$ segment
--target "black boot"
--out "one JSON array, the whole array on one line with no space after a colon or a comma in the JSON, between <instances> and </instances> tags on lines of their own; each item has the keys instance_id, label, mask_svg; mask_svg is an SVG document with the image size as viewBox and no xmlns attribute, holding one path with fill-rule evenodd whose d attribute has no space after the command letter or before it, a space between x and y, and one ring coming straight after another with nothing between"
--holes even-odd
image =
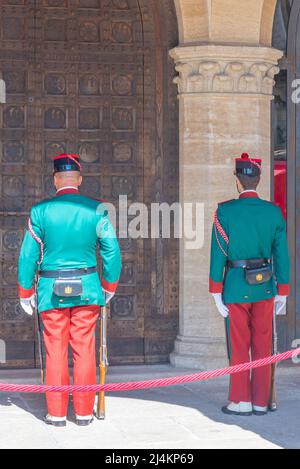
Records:
<instances>
[{"instance_id":1,"label":"black boot","mask_svg":"<svg viewBox=\"0 0 300 469\"><path fill-rule=\"evenodd\" d=\"M264 416L268 414L268 410L269 410L266 406L265 408L263 407L257 407L253 406L253 414L256 416Z\"/></svg>"},{"instance_id":2,"label":"black boot","mask_svg":"<svg viewBox=\"0 0 300 469\"><path fill-rule=\"evenodd\" d=\"M44 422L48 425L60 428L66 427L66 420L63 420L53 421L50 415L46 415L44 418Z\"/></svg>"},{"instance_id":3,"label":"black boot","mask_svg":"<svg viewBox=\"0 0 300 469\"><path fill-rule=\"evenodd\" d=\"M227 415L238 416L252 416L252 404L250 403L240 403L236 404L231 402L228 406L224 406L222 409L222 412Z\"/></svg>"},{"instance_id":4,"label":"black boot","mask_svg":"<svg viewBox=\"0 0 300 469\"><path fill-rule=\"evenodd\" d=\"M76 417L75 424L79 426L84 427L88 426L92 424L94 420L93 416L92 418L84 420L78 419Z\"/></svg>"}]
</instances>

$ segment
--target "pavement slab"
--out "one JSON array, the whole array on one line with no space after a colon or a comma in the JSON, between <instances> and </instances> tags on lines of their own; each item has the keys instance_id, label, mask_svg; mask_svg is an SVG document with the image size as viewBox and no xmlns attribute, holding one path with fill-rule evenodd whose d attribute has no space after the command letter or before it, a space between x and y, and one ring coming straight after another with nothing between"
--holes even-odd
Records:
<instances>
[{"instance_id":1,"label":"pavement slab","mask_svg":"<svg viewBox=\"0 0 300 469\"><path fill-rule=\"evenodd\" d=\"M226 401L228 390L228 378L187 384L179 386L121 393L107 393L107 416L105 421L96 421L89 428L80 428L75 425L71 401L69 408L69 419L67 428L59 429L46 426L42 420L46 411L44 395L0 393L0 449L117 449L254 449L300 449L300 367L295 365L284 365L278 368L277 386L279 406L278 412L264 417L232 417L223 415L219 410ZM132 381L190 374L191 370L175 369L168 365L150 366L110 367L108 377L108 382ZM0 382L30 384L39 382L39 372L35 370L0 370Z\"/></svg>"}]
</instances>

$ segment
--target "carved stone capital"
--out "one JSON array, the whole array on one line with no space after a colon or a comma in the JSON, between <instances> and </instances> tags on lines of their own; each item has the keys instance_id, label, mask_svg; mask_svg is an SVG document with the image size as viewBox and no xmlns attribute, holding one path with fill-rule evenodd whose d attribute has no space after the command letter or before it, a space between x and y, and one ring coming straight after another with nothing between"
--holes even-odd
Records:
<instances>
[{"instance_id":1,"label":"carved stone capital","mask_svg":"<svg viewBox=\"0 0 300 469\"><path fill-rule=\"evenodd\" d=\"M282 56L282 52L271 48L259 47L231 46L222 46L206 45L204 46L198 46L180 47L173 49L170 53L176 64L176 69L180 75L174 80L178 87L180 95L187 94L212 93L215 94L231 94L264 95L272 97L274 82L274 76L279 72L278 61Z\"/></svg>"}]
</instances>

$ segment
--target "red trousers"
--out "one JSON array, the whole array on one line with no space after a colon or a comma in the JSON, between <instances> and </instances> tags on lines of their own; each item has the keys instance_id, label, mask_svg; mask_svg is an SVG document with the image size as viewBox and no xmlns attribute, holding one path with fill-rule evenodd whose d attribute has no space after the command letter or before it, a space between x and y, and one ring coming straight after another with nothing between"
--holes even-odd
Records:
<instances>
[{"instance_id":1,"label":"red trousers","mask_svg":"<svg viewBox=\"0 0 300 469\"><path fill-rule=\"evenodd\" d=\"M50 310L42 313L42 318L44 326L44 339L46 350L46 385L70 385L68 361L68 349L70 344L72 349L74 366L73 373L73 381L75 385L96 384L96 364L95 341L95 329L100 309L99 306L89 306L76 307ZM46 395L49 415L56 417L66 417L68 408L68 394L56 393L49 393ZM73 397L74 409L77 416L85 416L92 415L95 398L95 393L74 393Z\"/></svg>"},{"instance_id":2,"label":"red trousers","mask_svg":"<svg viewBox=\"0 0 300 469\"><path fill-rule=\"evenodd\" d=\"M251 353L252 360L257 360L272 355L272 342L274 298L254 303L234 304L229 304L230 330L231 356L231 366L249 362ZM254 405L262 407L268 406L270 395L271 373L271 365L254 370L237 374L231 376L231 384L229 400L235 403L244 402L252 402Z\"/></svg>"}]
</instances>

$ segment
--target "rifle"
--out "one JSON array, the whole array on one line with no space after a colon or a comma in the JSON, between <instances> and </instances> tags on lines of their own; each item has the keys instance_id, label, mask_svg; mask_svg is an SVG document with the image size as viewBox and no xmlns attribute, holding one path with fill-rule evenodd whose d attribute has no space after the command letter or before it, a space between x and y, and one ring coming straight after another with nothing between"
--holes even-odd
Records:
<instances>
[{"instance_id":1,"label":"rifle","mask_svg":"<svg viewBox=\"0 0 300 469\"><path fill-rule=\"evenodd\" d=\"M45 382L44 361L43 353L42 336L42 329L41 320L40 316L38 312L38 279L36 276L35 283L35 301L36 303L35 310L34 314L35 318L36 329L38 341L38 348L39 354L40 370L41 382L42 386Z\"/></svg>"},{"instance_id":2,"label":"rifle","mask_svg":"<svg viewBox=\"0 0 300 469\"><path fill-rule=\"evenodd\" d=\"M106 376L108 364L107 353L107 307L101 307L100 320L100 356L99 361L100 381L100 385L104 385L106 381ZM99 392L98 397L96 416L98 420L105 420L105 392Z\"/></svg>"},{"instance_id":3,"label":"rifle","mask_svg":"<svg viewBox=\"0 0 300 469\"><path fill-rule=\"evenodd\" d=\"M227 318L224 320L225 324L225 331L226 343L227 353L229 364L231 363L231 352L230 335L230 331L229 318Z\"/></svg>"},{"instance_id":4,"label":"rifle","mask_svg":"<svg viewBox=\"0 0 300 469\"><path fill-rule=\"evenodd\" d=\"M276 375L277 365L276 363L272 365L271 381L270 396L269 407L269 411L274 412L276 412L278 408L277 402L276 389ZM278 342L277 323L276 306L274 306L273 330L273 356L278 355Z\"/></svg>"},{"instance_id":5,"label":"rifle","mask_svg":"<svg viewBox=\"0 0 300 469\"><path fill-rule=\"evenodd\" d=\"M226 344L227 354L229 365L231 365L231 351L230 332L230 320L229 315L228 317L224 319L225 327L225 332ZM229 270L228 263L226 263L225 271L224 275L224 279L223 284L225 284L226 278L227 275ZM223 300L224 302L224 297Z\"/></svg>"}]
</instances>

